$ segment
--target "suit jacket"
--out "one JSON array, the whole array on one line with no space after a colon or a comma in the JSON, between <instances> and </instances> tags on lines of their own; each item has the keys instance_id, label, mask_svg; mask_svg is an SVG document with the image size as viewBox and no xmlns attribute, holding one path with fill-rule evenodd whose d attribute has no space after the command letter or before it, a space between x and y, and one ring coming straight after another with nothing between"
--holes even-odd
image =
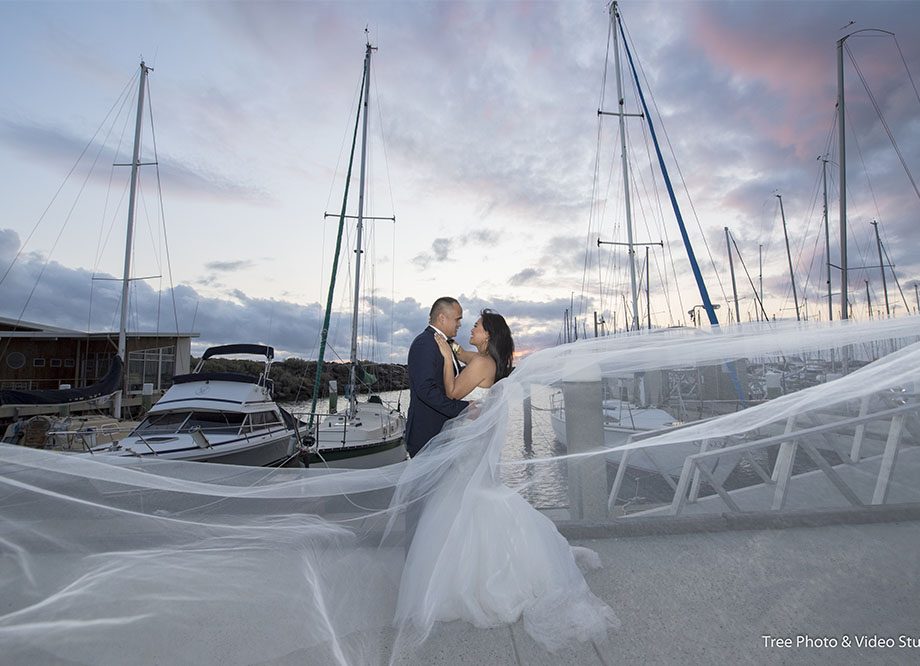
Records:
<instances>
[{"instance_id":1,"label":"suit jacket","mask_svg":"<svg viewBox=\"0 0 920 666\"><path fill-rule=\"evenodd\" d=\"M411 343L408 356L408 366L410 397L405 437L407 449L410 456L414 456L428 441L440 432L445 422L461 413L469 405L467 401L448 398L445 391L443 376L444 360L435 340L435 330L429 326Z\"/></svg>"}]
</instances>

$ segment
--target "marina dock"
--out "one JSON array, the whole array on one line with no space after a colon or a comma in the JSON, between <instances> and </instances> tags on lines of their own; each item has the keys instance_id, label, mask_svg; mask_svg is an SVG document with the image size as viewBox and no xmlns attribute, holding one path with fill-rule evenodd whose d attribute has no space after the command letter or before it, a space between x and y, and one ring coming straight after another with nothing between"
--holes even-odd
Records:
<instances>
[{"instance_id":1,"label":"marina dock","mask_svg":"<svg viewBox=\"0 0 920 666\"><path fill-rule=\"evenodd\" d=\"M433 636L416 654L395 657L396 664L505 664L509 665L730 663L735 664L881 664L916 663L920 652L920 586L920 504L859 509L807 511L671 518L635 518L602 524L563 522L558 526L573 544L596 550L604 566L585 575L591 590L614 609L623 626L602 644L588 643L551 655L529 638L520 622L508 628L478 629L462 622L438 625ZM895 647L868 645L892 639Z\"/></svg>"}]
</instances>

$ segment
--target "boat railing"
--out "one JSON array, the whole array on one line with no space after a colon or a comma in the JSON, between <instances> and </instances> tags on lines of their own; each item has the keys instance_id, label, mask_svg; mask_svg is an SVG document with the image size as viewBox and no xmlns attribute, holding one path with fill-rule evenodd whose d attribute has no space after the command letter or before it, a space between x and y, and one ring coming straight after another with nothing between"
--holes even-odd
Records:
<instances>
[{"instance_id":1,"label":"boat railing","mask_svg":"<svg viewBox=\"0 0 920 666\"><path fill-rule=\"evenodd\" d=\"M310 443L305 446L309 450L318 451L322 426L328 417L339 414L346 416L342 421L341 426L336 427L335 434L341 436L343 445L345 441L347 430L356 425L346 415L348 411L338 412L306 411L302 412L298 411L291 413L299 423L298 432L304 432L305 436L301 438ZM402 414L398 408L381 400L369 400L369 404L378 404L386 408L388 412L372 415L364 414L362 423L368 423L367 419L372 419L371 423L380 429L382 436L387 437L398 431L398 425L393 422ZM308 427L312 417L312 428Z\"/></svg>"},{"instance_id":2,"label":"boat railing","mask_svg":"<svg viewBox=\"0 0 920 666\"><path fill-rule=\"evenodd\" d=\"M72 430L49 430L46 434L46 441L53 442L53 447L68 450L78 449L92 453L92 449L102 443L114 442L131 433L136 424L125 425L121 424L102 424L91 428ZM107 441L100 442L100 438Z\"/></svg>"},{"instance_id":3,"label":"boat railing","mask_svg":"<svg viewBox=\"0 0 920 666\"><path fill-rule=\"evenodd\" d=\"M134 433L137 437L150 451L155 457L159 454L157 452L146 439L144 436L139 433Z\"/></svg>"},{"instance_id":4,"label":"boat railing","mask_svg":"<svg viewBox=\"0 0 920 666\"><path fill-rule=\"evenodd\" d=\"M298 411L290 411L295 421L298 436L302 442L313 442L305 448L311 448L316 446L319 440L320 425L323 419L331 414L317 411L313 412L307 411L302 412ZM312 428L309 424L312 423Z\"/></svg>"},{"instance_id":5,"label":"boat railing","mask_svg":"<svg viewBox=\"0 0 920 666\"><path fill-rule=\"evenodd\" d=\"M770 506L757 508L781 511L787 508L794 461L798 450L802 450L848 504L856 508L867 505L853 479L866 479L865 468L848 482L842 473L845 468L878 457L878 453L866 454L867 426L873 423L882 423L884 444L868 503L874 505L887 503L900 448L908 446L903 440L906 432L914 444L920 444L920 394L899 392L863 397L854 415L808 412L786 418L782 433L739 442L731 437L693 440L700 450L686 457L677 482L655 459L655 446L625 448L608 499L608 512L612 511L624 480L624 473L630 457L642 455L651 462L675 493L667 512L675 517L699 501L702 483L707 484L731 511L739 513L752 507L742 508L726 487L726 479L743 459L767 488L773 487L769 497ZM633 443L692 425L683 424L673 428L637 434L629 439ZM772 469L758 461L755 453L776 452ZM834 466L821 452L821 448L832 450L843 463ZM821 423L822 413L830 422ZM912 490L920 494L920 484Z\"/></svg>"}]
</instances>

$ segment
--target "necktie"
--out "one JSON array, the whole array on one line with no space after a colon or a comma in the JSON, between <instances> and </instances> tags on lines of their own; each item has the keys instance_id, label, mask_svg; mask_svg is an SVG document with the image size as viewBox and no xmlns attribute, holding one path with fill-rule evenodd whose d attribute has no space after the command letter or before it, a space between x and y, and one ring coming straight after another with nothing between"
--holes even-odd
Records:
<instances>
[{"instance_id":1,"label":"necktie","mask_svg":"<svg viewBox=\"0 0 920 666\"><path fill-rule=\"evenodd\" d=\"M459 363L456 352L454 350L453 346L455 342L453 338L447 338L447 341L450 346L453 360L454 372L455 376L459 374L460 370Z\"/></svg>"}]
</instances>

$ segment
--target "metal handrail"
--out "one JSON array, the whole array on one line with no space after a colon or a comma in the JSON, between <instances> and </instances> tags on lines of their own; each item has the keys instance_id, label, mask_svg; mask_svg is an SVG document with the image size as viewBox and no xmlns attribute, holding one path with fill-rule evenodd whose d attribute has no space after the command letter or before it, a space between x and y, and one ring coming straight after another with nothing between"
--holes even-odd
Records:
<instances>
[{"instance_id":1,"label":"metal handrail","mask_svg":"<svg viewBox=\"0 0 920 666\"><path fill-rule=\"evenodd\" d=\"M741 511L719 480L712 475L716 465L707 466L706 463L724 457L737 456L732 471L743 456L752 463L752 467L765 484L777 486L772 509L783 509L796 446L801 445L805 452L851 504L861 507L862 502L821 454L814 445L801 439L816 435L826 436L830 433L855 426L854 441L850 455L843 458L850 463L859 462L859 451L866 424L891 419L882 462L872 500L873 504L884 503L906 419L911 413L920 413L920 402L912 402L868 414L868 399L863 398L859 415L828 423L795 429L796 416L788 418L785 433L714 449L709 448L714 438L700 438L700 451L686 457L677 485L665 470L661 469L651 452L655 446L624 448L615 480L608 498L608 508L612 509L622 484L628 457L641 451L675 491L669 513L679 516L686 504L696 502L701 480L706 481L733 512ZM781 447L771 476L753 458L752 452L776 445ZM701 423L698 421L644 433L637 433L629 439L630 444ZM915 394L899 393L897 397L915 399ZM808 418L814 419L814 413L807 413Z\"/></svg>"},{"instance_id":2,"label":"metal handrail","mask_svg":"<svg viewBox=\"0 0 920 666\"><path fill-rule=\"evenodd\" d=\"M920 403L913 403L822 425L795 430L787 426L787 432L766 438L691 455L685 461L671 507L671 514L679 515L688 500L687 491L696 471L710 484L732 511L737 512L741 511L721 484L714 478L703 463L708 460L735 453L745 453L777 444L787 448L779 455L774 471L782 470L782 476L770 478L769 484L777 486L778 495L774 496L774 510L783 508L789 479L792 472L791 460L795 446L800 446L841 493L853 506L864 506L862 502L811 443L797 440L810 435L827 433L844 428L892 418L885 449L884 459L873 495L872 504L882 503L887 496L887 488L894 462L894 454L899 443L904 417L912 412L920 412Z\"/></svg>"}]
</instances>

